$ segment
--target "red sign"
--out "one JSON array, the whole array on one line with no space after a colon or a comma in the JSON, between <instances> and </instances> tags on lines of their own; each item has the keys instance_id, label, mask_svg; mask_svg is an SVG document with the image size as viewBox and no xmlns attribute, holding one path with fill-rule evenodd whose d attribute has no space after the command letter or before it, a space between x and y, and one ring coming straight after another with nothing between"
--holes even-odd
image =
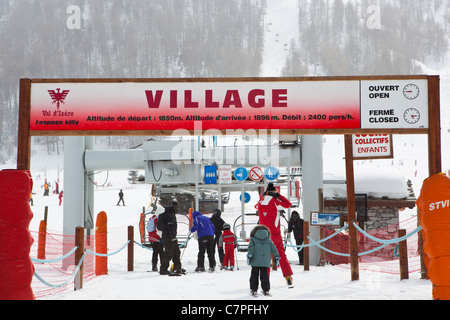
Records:
<instances>
[{"instance_id":1,"label":"red sign","mask_svg":"<svg viewBox=\"0 0 450 320\"><path fill-rule=\"evenodd\" d=\"M173 131L179 129L194 130L281 129L320 129L424 128L428 126L427 107L427 80L394 80L326 80L304 81L299 80L261 81L252 81L242 77L241 81L232 79L173 79L149 81L125 82L99 81L66 82L32 81L31 88L30 131L37 131L162 131Z\"/></svg>"},{"instance_id":2,"label":"red sign","mask_svg":"<svg viewBox=\"0 0 450 320\"><path fill-rule=\"evenodd\" d=\"M265 82L179 82L95 83L91 82L75 83L32 83L31 102L31 120L30 127L31 131L74 130L80 131L103 130L172 130L181 129L194 130L200 125L202 130L215 129L315 129L338 128L360 128L359 81L315 81L309 82L281 81Z\"/></svg>"},{"instance_id":3,"label":"red sign","mask_svg":"<svg viewBox=\"0 0 450 320\"><path fill-rule=\"evenodd\" d=\"M263 175L263 170L259 167L254 167L250 169L249 174L250 179L254 181L258 181L262 179Z\"/></svg>"}]
</instances>

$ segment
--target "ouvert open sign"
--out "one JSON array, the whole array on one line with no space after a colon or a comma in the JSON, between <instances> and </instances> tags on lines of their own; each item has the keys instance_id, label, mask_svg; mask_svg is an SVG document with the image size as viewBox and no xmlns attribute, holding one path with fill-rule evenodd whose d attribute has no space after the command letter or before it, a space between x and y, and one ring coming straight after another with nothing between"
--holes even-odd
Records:
<instances>
[{"instance_id":1,"label":"ouvert open sign","mask_svg":"<svg viewBox=\"0 0 450 320\"><path fill-rule=\"evenodd\" d=\"M428 100L427 79L422 77L407 79L401 77L382 80L362 79L335 80L318 78L313 81L302 78L269 78L258 80L242 78L236 79L183 79L164 79L121 82L95 80L87 81L45 81L33 80L31 87L30 132L55 131L75 131L80 132L141 130L145 131L186 129L195 130L200 121L202 130L215 129L370 129L416 129L428 127Z\"/></svg>"}]
</instances>

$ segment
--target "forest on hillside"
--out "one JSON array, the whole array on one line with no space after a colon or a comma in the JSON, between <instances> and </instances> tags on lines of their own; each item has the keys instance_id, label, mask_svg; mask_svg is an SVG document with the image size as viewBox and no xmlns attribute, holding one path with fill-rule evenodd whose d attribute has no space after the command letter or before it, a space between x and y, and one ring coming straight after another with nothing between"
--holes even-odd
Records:
<instances>
[{"instance_id":1,"label":"forest on hillside","mask_svg":"<svg viewBox=\"0 0 450 320\"><path fill-rule=\"evenodd\" d=\"M331 0L318 0L300 1L298 14L299 40L291 44L288 58L282 75L287 76L303 74L339 76L348 75L368 75L417 74L422 72L421 63L438 62L444 65L447 52L450 27L450 10L449 1L445 0L430 1L426 0L394 0L384 1L362 0L357 1Z\"/></svg>"},{"instance_id":2,"label":"forest on hillside","mask_svg":"<svg viewBox=\"0 0 450 320\"><path fill-rule=\"evenodd\" d=\"M250 77L259 76L264 53L264 37L268 1L290 1L288 0L21 0L1 0L0 5L0 122L0 163L15 158L17 139L19 78L153 78L176 77ZM280 76L290 76L390 74L422 74L421 64L433 63L443 65L446 61L450 23L449 0L291 0L298 4L298 37L289 44L285 65ZM128 148L138 145L146 137L97 137L110 148ZM49 154L61 152L63 138L59 137L33 137L33 145L43 145Z\"/></svg>"}]
</instances>

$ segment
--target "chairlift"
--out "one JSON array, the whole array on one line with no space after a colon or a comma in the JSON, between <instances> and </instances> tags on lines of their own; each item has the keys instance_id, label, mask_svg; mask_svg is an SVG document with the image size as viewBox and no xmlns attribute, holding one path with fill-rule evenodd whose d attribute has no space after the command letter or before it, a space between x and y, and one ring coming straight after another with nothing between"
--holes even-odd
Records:
<instances>
[{"instance_id":1,"label":"chairlift","mask_svg":"<svg viewBox=\"0 0 450 320\"><path fill-rule=\"evenodd\" d=\"M150 205L152 208L152 210L141 215L139 222L139 229L140 233L141 245L147 247L151 247L151 243L148 236L147 227L149 221L146 217L150 217L156 213L157 207L156 202L157 204L157 199L153 200ZM180 244L180 248L184 248L187 246L189 235L190 235L189 218L188 214L177 214L177 224L178 222L177 237L178 243ZM179 225L186 225L187 229L186 233L180 233ZM179 221L179 217L187 219L187 221Z\"/></svg>"}]
</instances>

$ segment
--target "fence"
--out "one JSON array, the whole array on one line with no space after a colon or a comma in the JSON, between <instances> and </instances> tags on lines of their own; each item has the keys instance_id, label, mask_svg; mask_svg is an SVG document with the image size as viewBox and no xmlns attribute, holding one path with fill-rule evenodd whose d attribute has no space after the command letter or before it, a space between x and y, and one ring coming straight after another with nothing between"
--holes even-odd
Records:
<instances>
[{"instance_id":1,"label":"fence","mask_svg":"<svg viewBox=\"0 0 450 320\"><path fill-rule=\"evenodd\" d=\"M368 232L364 231L355 224L358 230L358 247L359 269L394 274L401 274L399 263L398 246L402 240L406 240L407 246L407 254L408 273L417 272L421 270L418 246L418 233L421 228L417 226L417 218L413 217L399 224ZM345 268L350 268L349 261L349 235L346 225L338 230L325 229L325 238L316 242L310 239L310 244L299 246L289 244L288 247L292 247L297 251L314 245L318 246L325 251L325 261L330 264ZM405 230L406 235L398 238L397 233L400 228Z\"/></svg>"},{"instance_id":2,"label":"fence","mask_svg":"<svg viewBox=\"0 0 450 320\"><path fill-rule=\"evenodd\" d=\"M401 224L367 233L362 230L358 233L359 253L359 269L396 274L400 274L399 259L397 253L397 244L402 240L407 240L409 273L420 271L420 259L418 251L418 242L417 233L420 229L417 225L417 220L414 216ZM60 235L52 233L46 233L46 242L45 259L32 258L35 268L35 276L32 282L34 295L39 298L60 292L73 287L74 280L77 269L75 262L75 253L77 248L75 236ZM121 266L127 261L128 271L134 270L135 260L135 250L133 245L137 244L139 259L138 265L145 269L149 269L151 257L148 253L150 249L134 241L134 233L132 225L126 232L120 227L107 233L117 240L112 243L118 249L113 252L100 254L95 252L96 236L84 236L83 241L84 253L82 258L83 268L83 281L88 281L95 278L95 256L112 256L119 253L128 246L128 253L119 256ZM326 252L326 261L330 264L345 268L350 268L348 260L348 236L345 226L337 231L327 230L325 238L316 242L309 238L310 244L298 245L286 244L296 251L315 245L323 248ZM38 244L35 240L29 256L34 257L38 255ZM400 227L406 229L406 236L400 238L396 236L396 232ZM38 239L39 232L31 232L33 238ZM127 235L128 239L123 238L119 245L118 240L122 237L118 234ZM189 238L179 246L183 247L187 245Z\"/></svg>"}]
</instances>

